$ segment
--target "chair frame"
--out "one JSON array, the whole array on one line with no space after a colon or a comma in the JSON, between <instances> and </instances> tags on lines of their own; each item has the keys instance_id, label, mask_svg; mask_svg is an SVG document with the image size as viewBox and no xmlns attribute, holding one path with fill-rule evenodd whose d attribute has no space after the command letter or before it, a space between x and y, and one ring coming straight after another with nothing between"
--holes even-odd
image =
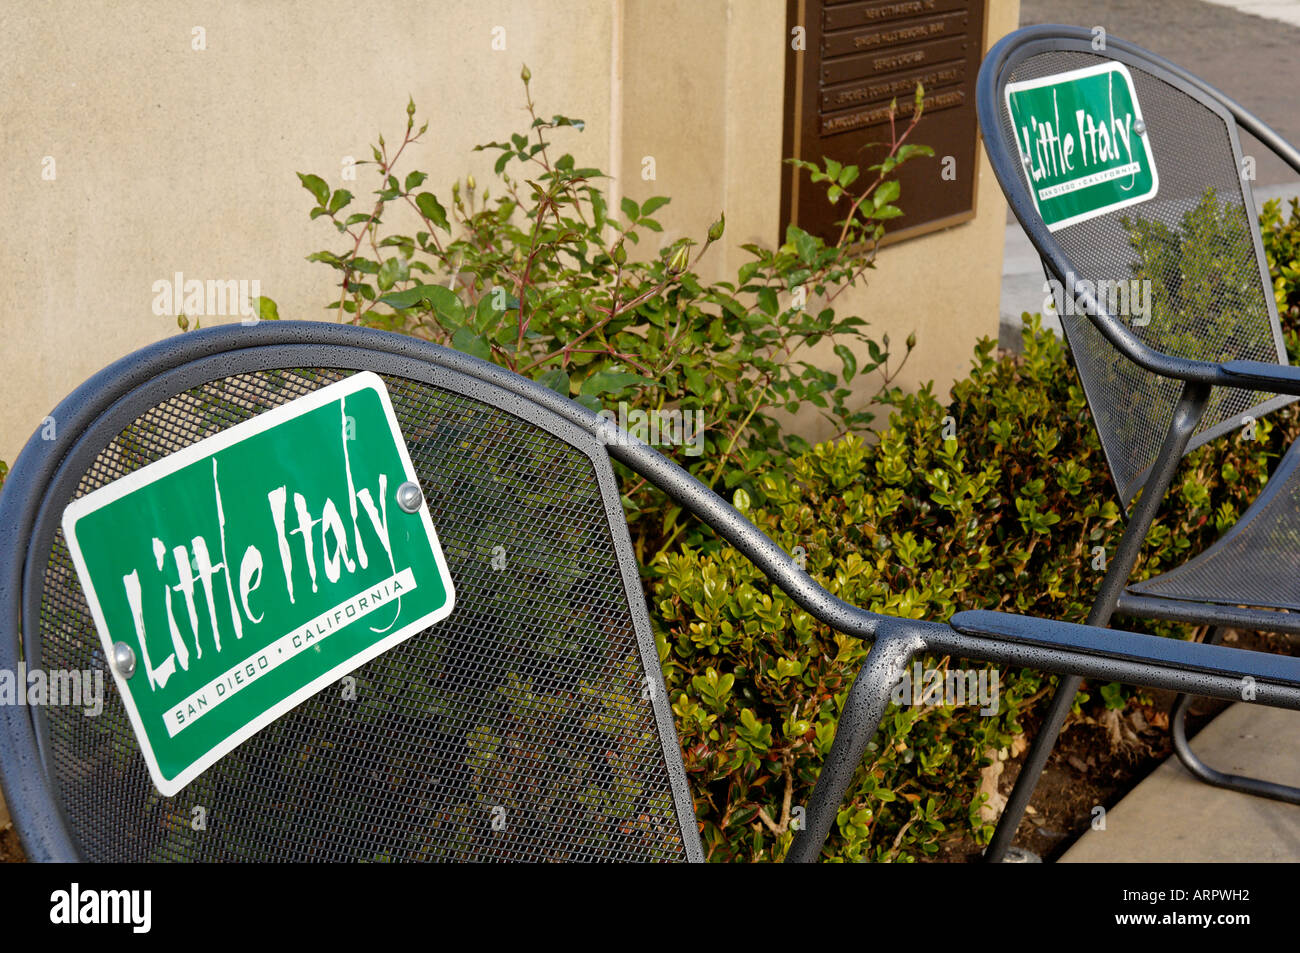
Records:
<instances>
[{"instance_id":1,"label":"chair frame","mask_svg":"<svg viewBox=\"0 0 1300 953\"><path fill-rule=\"evenodd\" d=\"M1110 344L1127 359L1147 371L1184 383L1161 449L1141 481L1141 493L1086 621L1093 626L1108 626L1114 614L1215 626L1236 626L1255 630L1300 633L1300 617L1275 610L1231 607L1137 595L1125 591L1146 536L1215 386L1292 396L1300 395L1300 367L1247 360L1210 362L1161 353L1142 342L1090 293L1076 293L1076 302ZM1008 202L1048 271L1060 281L1075 268L1039 216L1025 182L1019 159L1002 139L1000 119L1001 95L1011 71L1025 59L1043 53L1065 51L1096 53L1090 29L1059 25L1025 27L1003 38L987 54L977 79L976 100L985 149ZM1244 129L1299 173L1300 152L1241 105L1174 64L1134 44L1107 35L1104 56L1148 72L1213 110L1226 122L1236 156L1242 153L1237 129ZM1072 676L1060 682L984 857L995 862L1003 859L1082 681ZM1300 804L1300 790L1264 781L1221 774L1200 761L1187 743L1184 720L1189 693L1181 693L1170 714L1176 754L1198 778L1217 786ZM1270 482L1252 505L1261 507L1279 487ZM1264 257L1257 229L1252 232L1261 271ZM1243 182L1244 197L1253 215L1253 196L1248 182ZM1202 442L1224 431L1221 426L1202 436ZM1268 275L1263 274L1265 293L1272 285Z\"/></svg>"},{"instance_id":2,"label":"chair frame","mask_svg":"<svg viewBox=\"0 0 1300 953\"><path fill-rule=\"evenodd\" d=\"M1077 678L1098 678L1228 699L1240 698L1244 678L1252 680L1257 704L1300 710L1300 659L994 612L960 612L947 624L884 616L847 604L820 587L793 559L721 497L664 456L586 408L542 386L489 363L403 335L324 323L278 321L216 327L169 338L116 362L80 386L54 411L61 432L50 442L35 434L14 466L0 496L0 668L16 666L21 648L20 609L41 597L43 563L32 559L37 518L63 466L76 463L78 442L96 423L123 405L139 406L126 398L181 369L196 382L288 363L354 369L361 365L397 372L421 365L424 379L436 376L476 398L486 391L503 391L520 417L543 412L596 439L611 457L640 474L734 545L799 606L829 627L874 643L850 690L828 759L817 781L803 829L796 836L786 860L808 862L817 860L844 796L899 681L914 657L925 652L1037 669ZM46 767L38 716L19 705L0 707L0 779L15 825L31 860L74 861L80 855ZM688 799L682 827L691 828ZM688 850L689 859L702 860L699 850Z\"/></svg>"}]
</instances>

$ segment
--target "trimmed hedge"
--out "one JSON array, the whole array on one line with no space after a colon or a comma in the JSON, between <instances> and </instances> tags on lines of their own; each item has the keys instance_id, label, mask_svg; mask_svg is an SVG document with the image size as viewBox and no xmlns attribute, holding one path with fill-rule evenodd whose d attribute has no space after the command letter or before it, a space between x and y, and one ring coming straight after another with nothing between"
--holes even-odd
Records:
<instances>
[{"instance_id":1,"label":"trimmed hedge","mask_svg":"<svg viewBox=\"0 0 1300 953\"><path fill-rule=\"evenodd\" d=\"M851 436L755 474L753 498L741 493L736 504L790 553L806 552L807 570L840 598L871 610L941 620L964 608L998 609L1083 622L1124 523L1079 381L1059 340L1026 314L1023 356L996 356L990 339L977 346L970 376L954 385L951 403L941 403L929 387L913 395L895 394L891 423L873 446ZM678 552L659 556L650 568L663 662L707 851L712 860L778 860L788 850L798 806L806 803L865 648L858 640L829 632L773 587L740 555L699 534ZM1012 744L1028 705L1046 702L1049 679L1026 670L1001 673L999 713L983 718L976 707L890 706L825 849L828 860L908 860L933 856L965 829L986 844L993 825L981 819L980 770L995 752ZM1188 455L1152 529L1136 574L1141 579L1183 562L1229 527L1264 485L1271 467L1300 431L1294 405ZM1077 704L1122 707L1130 690L1116 684L1096 686L1101 698L1081 693ZM1181 627L1125 620L1131 628L1185 637ZM922 665L941 670L959 662L929 657Z\"/></svg>"}]
</instances>

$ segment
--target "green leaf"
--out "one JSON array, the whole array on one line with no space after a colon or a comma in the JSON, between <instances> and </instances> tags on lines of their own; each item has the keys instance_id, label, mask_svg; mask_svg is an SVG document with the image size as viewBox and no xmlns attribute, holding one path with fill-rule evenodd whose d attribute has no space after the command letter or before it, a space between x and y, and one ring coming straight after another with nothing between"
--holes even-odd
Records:
<instances>
[{"instance_id":1,"label":"green leaf","mask_svg":"<svg viewBox=\"0 0 1300 953\"><path fill-rule=\"evenodd\" d=\"M456 324L462 323L464 319L464 307L459 298L453 291L441 285L421 284L405 290L384 295L378 301L397 310L407 309L422 304L431 309L442 318Z\"/></svg>"},{"instance_id":2,"label":"green leaf","mask_svg":"<svg viewBox=\"0 0 1300 953\"><path fill-rule=\"evenodd\" d=\"M775 316L778 311L778 299L775 290L769 287L763 287L758 292L758 301L760 309L766 314L770 316Z\"/></svg>"},{"instance_id":3,"label":"green leaf","mask_svg":"<svg viewBox=\"0 0 1300 953\"><path fill-rule=\"evenodd\" d=\"M501 294L495 288L483 295L475 309L473 324L478 331L485 333L500 323L506 312L512 310L517 310L519 306L518 300L507 294ZM503 307L498 308L498 300Z\"/></svg>"},{"instance_id":4,"label":"green leaf","mask_svg":"<svg viewBox=\"0 0 1300 953\"><path fill-rule=\"evenodd\" d=\"M416 204L421 213L433 224L446 231L450 231L446 210L437 199L435 195L429 192L423 192L416 196Z\"/></svg>"},{"instance_id":5,"label":"green leaf","mask_svg":"<svg viewBox=\"0 0 1300 953\"><path fill-rule=\"evenodd\" d=\"M641 376L623 372L613 371L598 371L584 380L581 389L581 394L589 396L597 396L608 393L621 391L630 386L650 384L655 383Z\"/></svg>"},{"instance_id":6,"label":"green leaf","mask_svg":"<svg viewBox=\"0 0 1300 953\"><path fill-rule=\"evenodd\" d=\"M418 171L412 171L407 176L404 183L404 191L409 192L416 188L427 179L426 173Z\"/></svg>"},{"instance_id":7,"label":"green leaf","mask_svg":"<svg viewBox=\"0 0 1300 953\"><path fill-rule=\"evenodd\" d=\"M684 372L687 384L691 392L698 396L702 396L706 394L708 390L708 386L704 375L696 367L687 367Z\"/></svg>"},{"instance_id":8,"label":"green leaf","mask_svg":"<svg viewBox=\"0 0 1300 953\"><path fill-rule=\"evenodd\" d=\"M856 357L850 348L843 344L836 344L833 349L835 354L839 357L842 363L844 380L847 381L851 380L857 371L857 361Z\"/></svg>"},{"instance_id":9,"label":"green leaf","mask_svg":"<svg viewBox=\"0 0 1300 953\"><path fill-rule=\"evenodd\" d=\"M279 316L277 303L271 298L264 296L251 298L252 303L257 315L260 320L279 320Z\"/></svg>"},{"instance_id":10,"label":"green leaf","mask_svg":"<svg viewBox=\"0 0 1300 953\"><path fill-rule=\"evenodd\" d=\"M406 280L409 276L409 267L406 259L399 257L385 259L380 268L376 279L380 290L385 291L391 289L396 282Z\"/></svg>"},{"instance_id":11,"label":"green leaf","mask_svg":"<svg viewBox=\"0 0 1300 953\"><path fill-rule=\"evenodd\" d=\"M339 189L334 192L332 197L329 202L328 210L331 214L336 213L350 203L353 197L350 191L343 189Z\"/></svg>"},{"instance_id":12,"label":"green leaf","mask_svg":"<svg viewBox=\"0 0 1300 953\"><path fill-rule=\"evenodd\" d=\"M801 261L806 264L812 264L816 256L817 244L816 239L810 234L796 226L791 225L788 230Z\"/></svg>"},{"instance_id":13,"label":"green leaf","mask_svg":"<svg viewBox=\"0 0 1300 953\"><path fill-rule=\"evenodd\" d=\"M327 205L330 197L330 189L323 179L312 174L297 173L304 188L311 192L316 199L318 204L323 207Z\"/></svg>"},{"instance_id":14,"label":"green leaf","mask_svg":"<svg viewBox=\"0 0 1300 953\"><path fill-rule=\"evenodd\" d=\"M662 196L655 196L646 200L640 207L640 213L638 217L643 217L651 215L660 208L669 203L670 199Z\"/></svg>"},{"instance_id":15,"label":"green leaf","mask_svg":"<svg viewBox=\"0 0 1300 953\"><path fill-rule=\"evenodd\" d=\"M1105 703L1107 709L1116 710L1125 708L1125 701L1123 691L1123 686L1117 682L1112 682L1100 687L1100 693Z\"/></svg>"},{"instance_id":16,"label":"green leaf","mask_svg":"<svg viewBox=\"0 0 1300 953\"><path fill-rule=\"evenodd\" d=\"M911 144L905 144L901 146L896 154L897 159L900 163L916 156L933 156L934 152L933 148L925 145Z\"/></svg>"},{"instance_id":17,"label":"green leaf","mask_svg":"<svg viewBox=\"0 0 1300 953\"><path fill-rule=\"evenodd\" d=\"M901 190L901 186L897 180L891 180L881 183L872 196L873 204L877 209L886 204L894 201L899 197Z\"/></svg>"},{"instance_id":18,"label":"green leaf","mask_svg":"<svg viewBox=\"0 0 1300 953\"><path fill-rule=\"evenodd\" d=\"M467 328L459 328L452 337L452 347L461 352L485 360L489 360L491 356L491 347L486 339Z\"/></svg>"},{"instance_id":19,"label":"green leaf","mask_svg":"<svg viewBox=\"0 0 1300 953\"><path fill-rule=\"evenodd\" d=\"M551 389L565 397L570 397L570 377L563 369L555 368L544 372L536 378L537 382Z\"/></svg>"}]
</instances>

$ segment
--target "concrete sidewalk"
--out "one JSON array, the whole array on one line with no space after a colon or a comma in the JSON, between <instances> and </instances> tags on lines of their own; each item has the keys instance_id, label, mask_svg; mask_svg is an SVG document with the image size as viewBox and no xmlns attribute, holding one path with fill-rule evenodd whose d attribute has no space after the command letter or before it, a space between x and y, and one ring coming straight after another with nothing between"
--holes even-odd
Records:
<instances>
[{"instance_id":1,"label":"concrete sidewalk","mask_svg":"<svg viewBox=\"0 0 1300 953\"><path fill-rule=\"evenodd\" d=\"M1296 0L1204 0L1209 3L1230 8L1242 13L1273 20L1300 27L1300 2Z\"/></svg>"},{"instance_id":2,"label":"concrete sidewalk","mask_svg":"<svg viewBox=\"0 0 1300 953\"><path fill-rule=\"evenodd\" d=\"M1060 862L1295 862L1300 859L1300 807L1208 786L1196 779L1172 756L1105 815L1105 830L1090 830L1060 858ZM1294 742L1300 725L1300 713L1237 703L1218 716L1192 740L1192 747L1207 764L1221 771L1300 786L1300 747Z\"/></svg>"}]
</instances>

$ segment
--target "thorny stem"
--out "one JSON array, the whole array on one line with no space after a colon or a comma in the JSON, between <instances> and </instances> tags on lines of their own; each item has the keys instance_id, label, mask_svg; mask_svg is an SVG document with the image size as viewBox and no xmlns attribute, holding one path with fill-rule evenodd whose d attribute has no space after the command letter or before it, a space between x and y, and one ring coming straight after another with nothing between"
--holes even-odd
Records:
<instances>
[{"instance_id":1,"label":"thorny stem","mask_svg":"<svg viewBox=\"0 0 1300 953\"><path fill-rule=\"evenodd\" d=\"M848 234L849 229L860 206L875 190L884 180L885 170L881 169L876 178L868 188L861 193L851 206L841 230L840 236L836 243L837 247L842 247ZM921 117L921 110L916 110L901 137L896 135L895 117L896 111L891 108L889 114L891 137L891 148L885 159L895 156L915 128Z\"/></svg>"},{"instance_id":2,"label":"thorny stem","mask_svg":"<svg viewBox=\"0 0 1300 953\"><path fill-rule=\"evenodd\" d=\"M740 435L745 429L761 405L769 387L765 385L744 419L733 431L727 447L722 456L718 461L707 484L710 489L714 487L723 467L733 452ZM685 526L685 522L679 522L657 552L655 558L664 553Z\"/></svg>"},{"instance_id":3,"label":"thorny stem","mask_svg":"<svg viewBox=\"0 0 1300 953\"><path fill-rule=\"evenodd\" d=\"M502 175L511 201L532 219L526 255L521 259L517 248L511 260L509 241L498 246L490 221L475 227L474 193L455 194L450 219L471 233L466 246L501 256L474 260L470 271L478 279L490 265L513 284L518 296L518 326L513 351L490 340L489 347L513 370L524 375L558 358L562 368L567 368L575 354L606 354L650 378L661 377L682 363L681 340L693 330L679 307L673 331L665 336L658 354L648 363L600 336L613 321L681 285L681 274L672 270L638 294L624 300L627 270L617 263L611 284L593 289L608 300L587 305L598 317L567 343L539 355L529 352L528 330L538 309L547 307L548 298L535 287L546 248L557 256L566 252L581 264L586 262L586 243L578 232L579 245L566 246L568 227L561 205L571 203L579 220L588 227L577 185L588 180L552 166L545 130L556 128L556 122L541 122L526 79L527 110L537 137L535 151L525 157L542 169L531 212L520 196L516 181ZM857 220L864 204L886 180L890 170L881 167L871 184L853 199L834 247L838 253L820 265L802 284L815 287L834 277L837 287L822 295L828 305L875 262L878 244L865 239L866 222ZM380 197L360 228L340 227L353 241L352 253L344 259L339 309L343 315L350 282L359 274L354 264L362 242L368 240L377 260L383 259L376 234L387 201ZM770 366L752 382L759 390L743 420L732 428L723 455L713 468L708 485L714 486L724 467L734 456L748 425L765 406L777 374ZM450 269L453 250L462 244L459 240L440 243L433 223L425 216L408 191L400 195L425 224L431 239L420 247ZM790 361L804 344L794 328L782 326L765 359ZM381 139L379 172L385 184L408 146L421 138L411 133L415 122L409 117L404 140L391 156ZM895 110L890 110L890 148L882 167L898 154L921 118L917 111L899 135ZM447 333L435 311L426 322L424 313L416 314L417 326L441 340ZM353 290L354 321L358 321L379 303L377 299L367 303L359 290ZM908 354L893 371L884 360L882 389L890 385L907 361ZM686 269L694 271L713 241L710 237L687 261ZM553 220L560 236L543 242L543 225ZM472 306L475 297L472 280L466 289ZM661 549L662 553L682 528L680 524ZM456 289L457 277L453 268L448 288ZM764 271L779 281L769 265Z\"/></svg>"},{"instance_id":4,"label":"thorny stem","mask_svg":"<svg viewBox=\"0 0 1300 953\"><path fill-rule=\"evenodd\" d=\"M351 229L346 229L346 233L354 239L354 246L347 260L355 260L359 247L368 232L371 236L371 243L374 248L374 232L385 204L381 197L376 202L367 221L361 224L360 231L354 234ZM380 175L382 184L397 162L407 145L419 139L420 135L411 136L412 123L409 119L403 142L391 160L388 159L386 144L380 146L381 152ZM339 320L342 321L345 313L343 306L347 296L347 284L355 269L348 267L344 269L339 304ZM354 321L359 321L363 313L361 309L361 297L358 291L354 300L356 307ZM337 224L336 213L331 212L328 217ZM376 246L376 258L381 258ZM374 307L373 303L366 311Z\"/></svg>"}]
</instances>

